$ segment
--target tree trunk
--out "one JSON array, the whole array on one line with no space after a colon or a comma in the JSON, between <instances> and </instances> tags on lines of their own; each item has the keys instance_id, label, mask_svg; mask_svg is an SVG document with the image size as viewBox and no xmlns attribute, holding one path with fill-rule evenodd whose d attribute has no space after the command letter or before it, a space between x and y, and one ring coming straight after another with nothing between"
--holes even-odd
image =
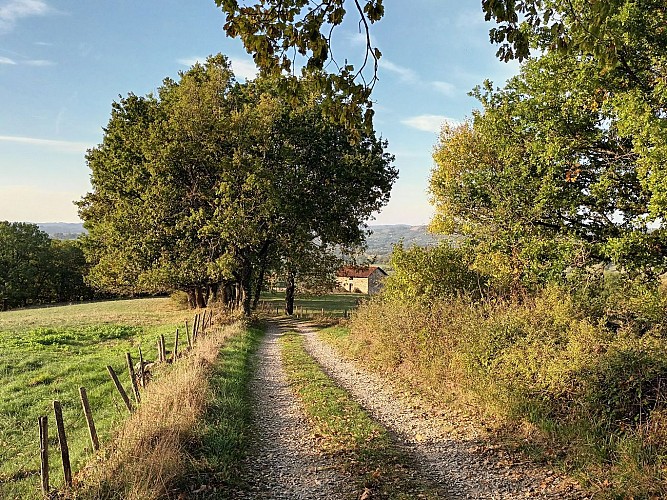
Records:
<instances>
[{"instance_id":1,"label":"tree trunk","mask_svg":"<svg viewBox=\"0 0 667 500\"><path fill-rule=\"evenodd\" d=\"M205 308L206 306L206 301L204 295L203 290L201 286L197 286L195 289L196 304L197 308Z\"/></svg>"},{"instance_id":2,"label":"tree trunk","mask_svg":"<svg viewBox=\"0 0 667 500\"><path fill-rule=\"evenodd\" d=\"M188 304L191 309L195 309L196 307L196 297L194 289L188 289L186 293L187 293L188 299Z\"/></svg>"},{"instance_id":3,"label":"tree trunk","mask_svg":"<svg viewBox=\"0 0 667 500\"><path fill-rule=\"evenodd\" d=\"M261 291L262 290L265 273L266 267L266 260L264 260L261 265L260 270L256 283L255 295L254 298L252 308L256 309L259 303Z\"/></svg>"},{"instance_id":4,"label":"tree trunk","mask_svg":"<svg viewBox=\"0 0 667 500\"><path fill-rule=\"evenodd\" d=\"M213 283L215 284L210 285L210 293L214 301L218 299L218 295L220 286L218 283Z\"/></svg>"},{"instance_id":5,"label":"tree trunk","mask_svg":"<svg viewBox=\"0 0 667 500\"><path fill-rule=\"evenodd\" d=\"M252 294L252 264L246 260L243 264L241 272L240 289L240 297L239 297L244 316L249 316L251 314Z\"/></svg>"},{"instance_id":6,"label":"tree trunk","mask_svg":"<svg viewBox=\"0 0 667 500\"><path fill-rule=\"evenodd\" d=\"M292 315L294 311L295 284L295 279L294 274L290 271L288 271L286 279L285 298L285 313L288 315Z\"/></svg>"}]
</instances>

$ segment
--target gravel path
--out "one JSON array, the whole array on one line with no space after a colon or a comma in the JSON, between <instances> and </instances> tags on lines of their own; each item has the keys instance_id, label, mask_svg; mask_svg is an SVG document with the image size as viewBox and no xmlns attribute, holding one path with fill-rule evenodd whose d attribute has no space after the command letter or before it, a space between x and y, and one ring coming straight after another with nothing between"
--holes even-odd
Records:
<instances>
[{"instance_id":1,"label":"gravel path","mask_svg":"<svg viewBox=\"0 0 667 500\"><path fill-rule=\"evenodd\" d=\"M243 488L229 493L231 499L333 499L354 497L348 478L342 477L331 462L316 453L308 424L287 382L280 356L278 338L283 329L278 322L269 322L266 334L257 353L257 370L251 386L254 402L255 433L248 458L243 465L245 475Z\"/></svg>"},{"instance_id":2,"label":"gravel path","mask_svg":"<svg viewBox=\"0 0 667 500\"><path fill-rule=\"evenodd\" d=\"M316 337L313 329L303 323L293 323L305 336L308 351L320 364L328 374L344 388L383 425L393 431L401 441L400 445L414 458L426 478L434 480L448 492L447 497L454 499L516 499L520 498L565 499L587 499L574 482L544 467L529 463L507 454L499 446L491 446L479 438L475 421L461 414L435 409L415 395L407 393L391 383L361 369L352 363L343 359L331 348Z\"/></svg>"}]
</instances>

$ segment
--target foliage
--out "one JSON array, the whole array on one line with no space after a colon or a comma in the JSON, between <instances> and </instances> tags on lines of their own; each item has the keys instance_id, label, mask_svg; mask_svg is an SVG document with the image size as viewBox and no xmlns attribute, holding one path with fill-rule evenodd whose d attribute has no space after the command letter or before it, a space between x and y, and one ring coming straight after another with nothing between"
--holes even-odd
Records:
<instances>
[{"instance_id":1,"label":"foliage","mask_svg":"<svg viewBox=\"0 0 667 500\"><path fill-rule=\"evenodd\" d=\"M642 187L635 192L647 197L647 218L659 225L667 210L667 185L662 167L666 153L664 109L667 105L667 88L664 84L667 47L665 40L665 19L667 15L664 2L657 0L632 1L620 0L605 2L542 0L500 2L493 0L483 2L488 19L493 18L502 23L500 28L492 32L492 41L503 42L498 54L503 58L527 55L529 46L550 53L545 57L564 61L575 59L583 62L601 77L598 90L591 93L591 97L599 102L595 108L607 108L607 118L612 120L611 126L627 144L626 148L633 156L633 173ZM613 241L614 250L629 252L645 246L664 247L661 237ZM578 72L573 73L575 83L579 79Z\"/></svg>"},{"instance_id":2,"label":"foliage","mask_svg":"<svg viewBox=\"0 0 667 500\"><path fill-rule=\"evenodd\" d=\"M521 282L532 286L552 280L561 281L567 268L581 268L595 263L612 261L627 270L656 274L665 268L664 231L651 215L651 206L654 195L642 181L640 159L630 138L622 134L616 111L610 103L610 90L617 82L613 75L599 73L593 61L555 54L550 54L524 64L520 75L510 80L504 88L494 90L489 83L475 92L485 108L470 121L457 127L444 127L434 157L437 165L431 176L431 191L436 208L435 229L469 236L468 243L477 248L478 268L501 282Z\"/></svg>"},{"instance_id":3,"label":"foliage","mask_svg":"<svg viewBox=\"0 0 667 500\"><path fill-rule=\"evenodd\" d=\"M459 402L473 405L506 425L532 446L538 446L549 459L559 458L567 465L575 468L605 497L628 493L637 496L664 495L667 491L667 480L663 473L666 448L657 423L662 421L667 403L663 384L667 375L667 348L662 325L667 310L664 292L608 278L606 300L597 307L597 317L584 309L583 295L573 296L566 289L550 286L533 297L507 301L484 301L472 305L465 297L426 304L381 298L374 299L361 306L352 318L349 338L333 333L336 345L348 345L347 350L367 366L408 380L439 400L454 395ZM618 305L617 296L627 293L662 306L646 308L644 301L629 299ZM652 315L650 325L645 321L648 310Z\"/></svg>"},{"instance_id":4,"label":"foliage","mask_svg":"<svg viewBox=\"0 0 667 500\"><path fill-rule=\"evenodd\" d=\"M84 283L83 278L87 269L82 250L78 241L61 241L49 239L48 235L39 229L37 225L25 223L11 223L0 221L0 300L4 302L0 307L24 306L28 304L71 301L92 297L93 293Z\"/></svg>"},{"instance_id":5,"label":"foliage","mask_svg":"<svg viewBox=\"0 0 667 500\"><path fill-rule=\"evenodd\" d=\"M354 246L363 242L365 219L386 203L396 173L384 142L360 129L356 133L323 119L323 106L313 82L316 76L304 77L295 87L276 76L242 84L236 83L225 56L217 55L183 73L178 82L166 80L156 96L137 97L132 94L115 104L102 144L88 153L88 163L92 170L93 191L80 202L80 213L89 231L86 248L93 264L90 280L103 288L121 291L184 289L196 299L190 302L204 306L203 289L221 286L225 295L239 289L236 299L249 314L254 283L259 291L266 267L315 253L329 253L335 245Z\"/></svg>"},{"instance_id":6,"label":"foliage","mask_svg":"<svg viewBox=\"0 0 667 500\"><path fill-rule=\"evenodd\" d=\"M369 25L380 20L384 14L383 0L354 0L353 7L366 36L365 51L361 64L356 68L346 60L341 66L333 56L331 45L333 31L342 24L347 12L346 6L351 3L344 0L326 0L316 4L295 0L263 0L247 7L244 2L215 0L226 16L225 30L228 36L240 38L248 52L252 54L255 62L263 72L274 75L292 70L296 74L297 55L306 58L305 69L322 71L328 62L333 62L338 73L318 73L317 84L324 97L323 104L326 116L354 130L363 124L367 132L372 130L372 103L369 98L372 87L377 79L378 62L382 54L377 47L373 46ZM374 66L370 85L364 79L364 70L371 61ZM363 114L356 113L360 109L365 110Z\"/></svg>"},{"instance_id":7,"label":"foliage","mask_svg":"<svg viewBox=\"0 0 667 500\"><path fill-rule=\"evenodd\" d=\"M2 222L0 227L0 283L2 296L10 301L12 305L24 304L32 297L38 298L42 296L42 287L46 285L49 268L49 257L50 241L46 233L39 230L37 226L31 224Z\"/></svg>"},{"instance_id":8,"label":"foliage","mask_svg":"<svg viewBox=\"0 0 667 500\"><path fill-rule=\"evenodd\" d=\"M400 242L395 246L391 257L390 264L394 271L383 283L383 296L393 300L414 301L432 301L455 296L461 294L471 294L482 289L484 285L484 278L477 273L470 271L466 261L467 256L463 250L453 247L448 243L442 243L438 246L430 248L415 246L405 249Z\"/></svg>"}]
</instances>

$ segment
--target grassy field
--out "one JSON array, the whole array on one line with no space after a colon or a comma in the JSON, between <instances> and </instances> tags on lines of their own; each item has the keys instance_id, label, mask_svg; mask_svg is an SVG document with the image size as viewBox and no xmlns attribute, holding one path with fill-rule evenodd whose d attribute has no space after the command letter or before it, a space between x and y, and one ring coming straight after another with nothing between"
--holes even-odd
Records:
<instances>
[{"instance_id":1,"label":"grassy field","mask_svg":"<svg viewBox=\"0 0 667 500\"><path fill-rule=\"evenodd\" d=\"M303 295L295 298L295 314L301 314L301 310L305 314L309 315L314 314L320 314L323 308L325 315L332 316L342 316L356 308L360 302L366 300L368 296L362 294L340 293L338 294L316 295ZM270 293L266 292L261 294L261 301L269 311L275 312L277 307L283 313L285 304L284 297L284 293Z\"/></svg>"},{"instance_id":2,"label":"grassy field","mask_svg":"<svg viewBox=\"0 0 667 500\"><path fill-rule=\"evenodd\" d=\"M127 413L109 378L105 365L113 365L125 387L129 389L129 379L125 366L124 353L129 350L136 359L138 346L142 346L146 359L156 359L156 339L161 333L165 335L168 347L172 342L175 329L183 326L184 320L191 317L191 312L180 309L168 298L155 298L81 304L57 307L9 311L0 313L0 498L35 498L39 496L39 455L37 421L39 415L47 415L49 420L51 483L55 488L63 484L52 406L53 399L61 400L73 467L78 469L92 452L79 400L78 387L86 387L100 438L105 441L113 426L124 419Z\"/></svg>"}]
</instances>

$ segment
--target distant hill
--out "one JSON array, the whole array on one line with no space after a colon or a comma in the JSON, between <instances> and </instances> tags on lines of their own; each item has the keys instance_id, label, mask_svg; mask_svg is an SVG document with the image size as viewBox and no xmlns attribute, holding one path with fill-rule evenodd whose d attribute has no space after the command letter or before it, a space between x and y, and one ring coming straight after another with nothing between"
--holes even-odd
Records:
<instances>
[{"instance_id":1,"label":"distant hill","mask_svg":"<svg viewBox=\"0 0 667 500\"><path fill-rule=\"evenodd\" d=\"M368 248L365 254L369 257L377 256L379 262L387 262L394 245L398 243L402 240L405 247L409 247L414 245L423 246L434 246L444 239L444 237L432 234L427 231L427 226L423 225L414 226L408 225L374 225L369 228L374 232L367 239Z\"/></svg>"},{"instance_id":2,"label":"distant hill","mask_svg":"<svg viewBox=\"0 0 667 500\"><path fill-rule=\"evenodd\" d=\"M86 233L82 223L59 223L37 223L37 225L41 230L45 232L53 239L59 239L64 240L75 239L80 235Z\"/></svg>"},{"instance_id":3,"label":"distant hill","mask_svg":"<svg viewBox=\"0 0 667 500\"><path fill-rule=\"evenodd\" d=\"M427 226L423 225L413 226L400 224L398 225L375 225L369 227L373 232L367 239L368 248L366 255L370 257L377 256L379 262L386 262L392 251L393 246L402 240L406 248L413 245L426 246L434 246L444 238L427 232ZM37 223L40 229L48 234L52 239L75 239L86 232L82 223Z\"/></svg>"}]
</instances>

